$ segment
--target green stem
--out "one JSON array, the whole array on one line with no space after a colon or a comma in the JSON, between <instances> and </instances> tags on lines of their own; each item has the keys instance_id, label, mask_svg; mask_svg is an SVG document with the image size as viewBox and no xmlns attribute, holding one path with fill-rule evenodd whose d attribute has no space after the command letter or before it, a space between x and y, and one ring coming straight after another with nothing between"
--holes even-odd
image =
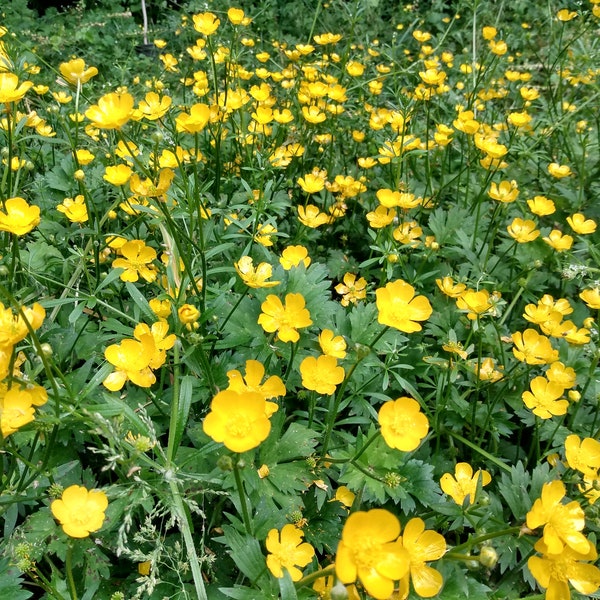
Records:
<instances>
[{"instance_id":1,"label":"green stem","mask_svg":"<svg viewBox=\"0 0 600 600\"><path fill-rule=\"evenodd\" d=\"M166 468L170 469L176 450L175 446L176 438L180 437L178 433L180 429L178 426L179 410L179 390L180 388L179 383L180 379L179 346L178 342L176 342L173 349L174 353L173 362L173 399L171 404L169 432L166 461Z\"/></svg>"},{"instance_id":2,"label":"green stem","mask_svg":"<svg viewBox=\"0 0 600 600\"><path fill-rule=\"evenodd\" d=\"M512 472L510 466L503 462L493 455L484 450L480 447L469 440L465 438L459 434L451 430L447 430L447 433L452 437L466 445L477 452L496 465L502 469L509 473Z\"/></svg>"},{"instance_id":3,"label":"green stem","mask_svg":"<svg viewBox=\"0 0 600 600\"><path fill-rule=\"evenodd\" d=\"M180 530L183 536L189 562L193 577L197 600L209 600L205 588L199 560L197 555L189 522L178 485L178 482L173 478L169 480L169 485L173 501L173 511L179 523Z\"/></svg>"},{"instance_id":4,"label":"green stem","mask_svg":"<svg viewBox=\"0 0 600 600\"><path fill-rule=\"evenodd\" d=\"M336 565L332 564L306 576L299 580L296 584L296 588L304 587L311 584L317 580L334 574Z\"/></svg>"},{"instance_id":5,"label":"green stem","mask_svg":"<svg viewBox=\"0 0 600 600\"><path fill-rule=\"evenodd\" d=\"M77 600L77 594L72 568L72 557L74 545L75 541L71 540L70 541L67 549L65 563L66 574L71 600Z\"/></svg>"},{"instance_id":6,"label":"green stem","mask_svg":"<svg viewBox=\"0 0 600 600\"><path fill-rule=\"evenodd\" d=\"M488 533L472 538L461 544L452 548L452 552L447 555L454 554L460 551L469 549L488 540L520 533L521 531L521 526L515 526ZM469 558L473 560L474 556Z\"/></svg>"},{"instance_id":7,"label":"green stem","mask_svg":"<svg viewBox=\"0 0 600 600\"><path fill-rule=\"evenodd\" d=\"M243 520L245 528L247 533L251 536L253 535L251 522L246 500L245 492L243 484L240 473L239 467L236 460L234 464L233 471L237 489L240 500Z\"/></svg>"},{"instance_id":8,"label":"green stem","mask_svg":"<svg viewBox=\"0 0 600 600\"><path fill-rule=\"evenodd\" d=\"M307 44L310 44L313 37L314 32L319 14L321 9L322 4L322 0L319 0L314 16L310 32L308 37Z\"/></svg>"}]
</instances>

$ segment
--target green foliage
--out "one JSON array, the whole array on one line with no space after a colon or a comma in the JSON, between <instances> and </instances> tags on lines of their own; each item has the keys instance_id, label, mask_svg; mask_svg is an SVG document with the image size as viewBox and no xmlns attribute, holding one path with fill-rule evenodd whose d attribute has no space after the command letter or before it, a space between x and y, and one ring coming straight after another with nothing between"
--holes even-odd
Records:
<instances>
[{"instance_id":1,"label":"green foliage","mask_svg":"<svg viewBox=\"0 0 600 600\"><path fill-rule=\"evenodd\" d=\"M600 258L597 229L600 163L598 106L599 5L586 2L527 2L332 0L327 2L256 0L243 3L244 21L235 2L146 2L147 29L137 0L91 0L39 15L17 0L0 9L0 91L0 507L1 525L0 598L255 600L374 596L361 568L385 554L393 565L413 563L407 598L512 598L557 594L531 557L543 557L564 580L570 551L544 555L545 523L533 530L533 516L572 524L570 543L581 534L595 548L599 527L598 495ZM401 532L380 548L386 533L375 531L381 519L397 519ZM419 588L418 569L437 570L444 582ZM583 575L598 574L592 552L579 556ZM83 538L70 537L64 521L91 528ZM349 589L335 579L336 572L360 573ZM550 499L548 484L564 484L565 496ZM523 338L528 331L544 336L539 345ZM354 532L359 511L370 515Z\"/></svg>"}]
</instances>

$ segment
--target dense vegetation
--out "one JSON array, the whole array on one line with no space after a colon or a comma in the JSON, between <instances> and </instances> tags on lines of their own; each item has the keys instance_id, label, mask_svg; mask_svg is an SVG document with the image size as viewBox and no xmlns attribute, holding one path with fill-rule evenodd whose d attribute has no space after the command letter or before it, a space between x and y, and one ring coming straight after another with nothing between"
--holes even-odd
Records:
<instances>
[{"instance_id":1,"label":"dense vegetation","mask_svg":"<svg viewBox=\"0 0 600 600\"><path fill-rule=\"evenodd\" d=\"M0 457L2 461L0 591L9 599L235 598L245 600L329 598L555 599L599 597L600 569L595 565L600 521L599 258L600 2L420 2L410 6L378 0L147 3L145 20L139 2L98 1L39 13L19 0L0 12Z\"/></svg>"}]
</instances>

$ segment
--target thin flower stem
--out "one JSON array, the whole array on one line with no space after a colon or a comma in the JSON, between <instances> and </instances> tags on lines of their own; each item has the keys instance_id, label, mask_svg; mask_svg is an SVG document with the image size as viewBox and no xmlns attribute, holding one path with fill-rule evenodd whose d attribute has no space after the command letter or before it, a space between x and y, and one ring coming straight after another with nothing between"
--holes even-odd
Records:
<instances>
[{"instance_id":1,"label":"thin flower stem","mask_svg":"<svg viewBox=\"0 0 600 600\"><path fill-rule=\"evenodd\" d=\"M445 558L460 552L460 551L467 550L475 546L488 540L515 534L519 534L521 531L521 526L513 526L505 529L480 535L469 539L464 543L454 547L452 549L445 557Z\"/></svg>"},{"instance_id":2,"label":"thin flower stem","mask_svg":"<svg viewBox=\"0 0 600 600\"><path fill-rule=\"evenodd\" d=\"M199 561L196 551L194 542L186 510L185 510L178 483L174 478L170 478L169 485L173 502L173 510L178 521L180 530L183 536L189 563L192 573L196 594L197 600L209 600L205 588Z\"/></svg>"},{"instance_id":3,"label":"thin flower stem","mask_svg":"<svg viewBox=\"0 0 600 600\"><path fill-rule=\"evenodd\" d=\"M452 437L466 445L477 452L483 456L488 460L507 472L510 473L511 469L509 465L501 461L493 455L484 450L480 447L469 440L465 438L459 434L451 430L447 430L447 433Z\"/></svg>"},{"instance_id":4,"label":"thin flower stem","mask_svg":"<svg viewBox=\"0 0 600 600\"><path fill-rule=\"evenodd\" d=\"M70 539L66 554L65 565L66 575L69 589L69 593L71 600L77 600L77 594L72 568L72 557L74 545L75 541Z\"/></svg>"},{"instance_id":5,"label":"thin flower stem","mask_svg":"<svg viewBox=\"0 0 600 600\"><path fill-rule=\"evenodd\" d=\"M220 325L218 330L215 335L215 339L212 344L209 353L210 357L214 351L215 347L220 335L223 331L226 325L235 312L245 296L243 292L239 297L235 304L223 321Z\"/></svg>"},{"instance_id":6,"label":"thin flower stem","mask_svg":"<svg viewBox=\"0 0 600 600\"><path fill-rule=\"evenodd\" d=\"M349 370L336 394L332 398L330 405L330 409L327 418L326 432L325 435L322 450L322 457L325 457L329 446L330 440L340 403L347 384L356 368L369 353L370 352L364 352L359 355L356 361ZM368 346L369 350L372 350L377 341L390 329L390 326L385 326Z\"/></svg>"},{"instance_id":7,"label":"thin flower stem","mask_svg":"<svg viewBox=\"0 0 600 600\"><path fill-rule=\"evenodd\" d=\"M176 341L173 350L174 354L173 359L173 393L171 407L169 429L169 433L166 460L166 468L170 470L177 447L175 448L176 437L179 437L180 427L178 426L180 399L179 394L180 388L179 384L180 378L179 345Z\"/></svg>"},{"instance_id":8,"label":"thin flower stem","mask_svg":"<svg viewBox=\"0 0 600 600\"><path fill-rule=\"evenodd\" d=\"M243 520L246 531L250 536L253 536L252 525L247 505L245 491L241 477L239 467L236 460L234 463L233 471L241 507Z\"/></svg>"},{"instance_id":9,"label":"thin flower stem","mask_svg":"<svg viewBox=\"0 0 600 600\"><path fill-rule=\"evenodd\" d=\"M304 587L311 584L317 580L334 574L336 565L332 564L306 576L301 579L295 584L297 588Z\"/></svg>"},{"instance_id":10,"label":"thin flower stem","mask_svg":"<svg viewBox=\"0 0 600 600\"><path fill-rule=\"evenodd\" d=\"M378 429L367 441L362 447L359 451L351 460L352 462L357 461L360 457L368 448L374 442L380 437L381 433L382 432Z\"/></svg>"}]
</instances>

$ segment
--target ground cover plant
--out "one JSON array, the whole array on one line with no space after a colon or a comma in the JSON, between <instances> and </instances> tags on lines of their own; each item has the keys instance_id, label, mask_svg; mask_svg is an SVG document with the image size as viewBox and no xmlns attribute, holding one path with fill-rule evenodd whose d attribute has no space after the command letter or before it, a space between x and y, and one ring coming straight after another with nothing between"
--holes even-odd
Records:
<instances>
[{"instance_id":1,"label":"ground cover plant","mask_svg":"<svg viewBox=\"0 0 600 600\"><path fill-rule=\"evenodd\" d=\"M403 6L381 1L286 3L261 2L190 2L176 9L152 2L145 45L136 8L111 1L36 18L22 1L3 9L0 33L0 457L2 461L0 590L6 598L112 599L431 598L561 599L598 597L597 536L600 524L600 414L598 381L600 164L599 2L434 2Z\"/></svg>"}]
</instances>

